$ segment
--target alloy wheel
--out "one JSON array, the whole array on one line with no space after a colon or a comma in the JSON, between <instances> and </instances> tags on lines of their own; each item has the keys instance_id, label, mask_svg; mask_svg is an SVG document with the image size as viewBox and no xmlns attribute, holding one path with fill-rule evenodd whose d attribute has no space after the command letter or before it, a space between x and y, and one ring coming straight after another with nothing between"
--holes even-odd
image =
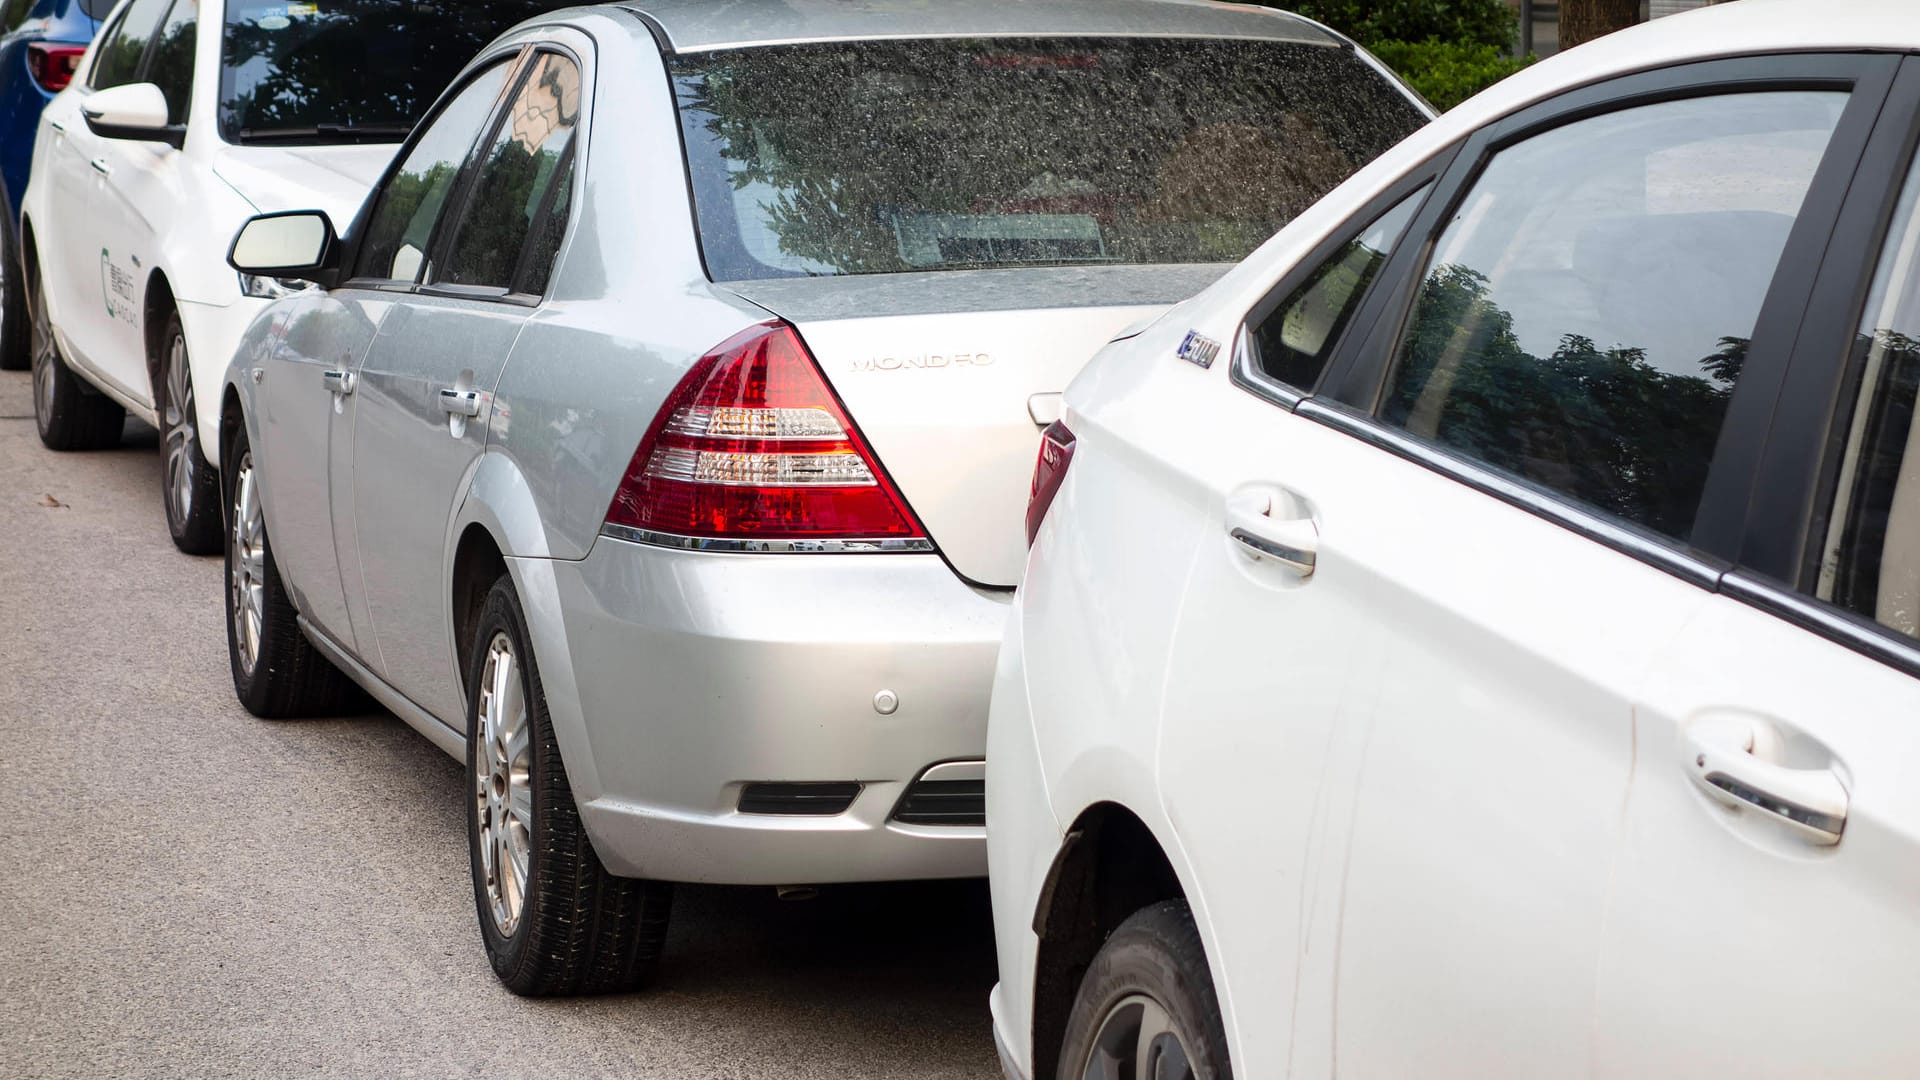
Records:
<instances>
[{"instance_id":1,"label":"alloy wheel","mask_svg":"<svg viewBox=\"0 0 1920 1080\"><path fill-rule=\"evenodd\" d=\"M478 844L486 890L494 923L502 937L512 937L519 924L526 900L532 839L533 813L529 714L514 646L503 631L490 640L481 674L477 712L479 745L472 755L475 805L479 836Z\"/></svg>"},{"instance_id":2,"label":"alloy wheel","mask_svg":"<svg viewBox=\"0 0 1920 1080\"><path fill-rule=\"evenodd\" d=\"M197 444L197 426L195 422L193 390L186 360L186 348L183 336L176 332L169 342L165 362L165 397L163 414L165 490L169 513L175 522L186 523L193 509Z\"/></svg>"},{"instance_id":3,"label":"alloy wheel","mask_svg":"<svg viewBox=\"0 0 1920 1080\"><path fill-rule=\"evenodd\" d=\"M43 289L34 288L31 324L31 370L37 416L43 433L51 420L54 401L56 364L59 362L48 316Z\"/></svg>"},{"instance_id":4,"label":"alloy wheel","mask_svg":"<svg viewBox=\"0 0 1920 1080\"><path fill-rule=\"evenodd\" d=\"M243 454L236 469L230 563L230 600L233 632L243 672L250 677L258 659L265 609L265 575L266 541L262 510L249 451Z\"/></svg>"},{"instance_id":5,"label":"alloy wheel","mask_svg":"<svg viewBox=\"0 0 1920 1080\"><path fill-rule=\"evenodd\" d=\"M1194 1073L1184 1041L1165 1008L1145 995L1133 993L1111 1007L1102 1021L1087 1060L1079 1071L1083 1080L1192 1080Z\"/></svg>"}]
</instances>

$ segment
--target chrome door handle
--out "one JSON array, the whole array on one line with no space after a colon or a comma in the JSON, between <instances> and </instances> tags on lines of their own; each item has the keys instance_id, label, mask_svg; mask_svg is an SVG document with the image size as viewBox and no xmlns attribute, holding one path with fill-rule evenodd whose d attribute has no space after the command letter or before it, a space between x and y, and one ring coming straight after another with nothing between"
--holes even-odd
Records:
<instances>
[{"instance_id":1,"label":"chrome door handle","mask_svg":"<svg viewBox=\"0 0 1920 1080\"><path fill-rule=\"evenodd\" d=\"M1242 547L1243 552L1256 561L1270 560L1298 575L1303 580L1311 578L1316 569L1318 532L1312 517L1272 517L1276 495L1256 489L1231 495L1227 501L1226 518L1229 537ZM1285 502L1289 497L1279 492L1278 499Z\"/></svg>"},{"instance_id":2,"label":"chrome door handle","mask_svg":"<svg viewBox=\"0 0 1920 1080\"><path fill-rule=\"evenodd\" d=\"M92 169L103 176L111 175L111 168L107 163L105 157L92 159L89 163Z\"/></svg>"},{"instance_id":3,"label":"chrome door handle","mask_svg":"<svg viewBox=\"0 0 1920 1080\"><path fill-rule=\"evenodd\" d=\"M450 388L442 388L438 393L440 407L449 414L467 417L476 417L480 414L482 405L480 392L476 390L458 390Z\"/></svg>"},{"instance_id":4,"label":"chrome door handle","mask_svg":"<svg viewBox=\"0 0 1920 1080\"><path fill-rule=\"evenodd\" d=\"M340 395L351 394L355 387L355 377L353 372L344 370L327 370L322 373L323 386L332 393Z\"/></svg>"},{"instance_id":5,"label":"chrome door handle","mask_svg":"<svg viewBox=\"0 0 1920 1080\"><path fill-rule=\"evenodd\" d=\"M1731 714L1700 719L1687 726L1685 742L1689 771L1706 792L1724 804L1762 811L1812 843L1831 846L1840 842L1848 814L1849 794L1832 768L1793 768L1770 759L1781 741L1770 725L1753 717Z\"/></svg>"}]
</instances>

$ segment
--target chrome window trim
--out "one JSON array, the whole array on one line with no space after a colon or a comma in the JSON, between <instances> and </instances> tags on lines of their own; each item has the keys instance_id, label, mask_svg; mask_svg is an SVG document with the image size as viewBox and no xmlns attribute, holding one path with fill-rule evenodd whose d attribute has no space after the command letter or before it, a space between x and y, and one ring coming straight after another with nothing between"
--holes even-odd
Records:
<instances>
[{"instance_id":1,"label":"chrome window trim","mask_svg":"<svg viewBox=\"0 0 1920 1080\"><path fill-rule=\"evenodd\" d=\"M625 542L672 549L709 553L870 554L931 553L936 550L931 541L924 538L865 538L810 540L707 538L653 531L608 522L603 525L599 535Z\"/></svg>"},{"instance_id":2,"label":"chrome window trim","mask_svg":"<svg viewBox=\"0 0 1920 1080\"><path fill-rule=\"evenodd\" d=\"M1306 397L1299 391L1269 376L1259 368L1252 355L1251 330L1248 322L1243 320L1235 336L1230 367L1231 380L1250 392L1288 410L1295 410Z\"/></svg>"},{"instance_id":3,"label":"chrome window trim","mask_svg":"<svg viewBox=\"0 0 1920 1080\"><path fill-rule=\"evenodd\" d=\"M1725 595L1909 675L1920 676L1920 644L1879 623L1801 593L1749 571L1735 569L1724 576L1720 589Z\"/></svg>"},{"instance_id":4,"label":"chrome window trim","mask_svg":"<svg viewBox=\"0 0 1920 1080\"><path fill-rule=\"evenodd\" d=\"M1559 496L1359 414L1334 407L1316 398L1307 398L1294 409L1296 415L1323 424L1546 520L1708 591L1717 590L1729 567L1682 547L1678 541L1661 538L1600 513L1585 509Z\"/></svg>"}]
</instances>

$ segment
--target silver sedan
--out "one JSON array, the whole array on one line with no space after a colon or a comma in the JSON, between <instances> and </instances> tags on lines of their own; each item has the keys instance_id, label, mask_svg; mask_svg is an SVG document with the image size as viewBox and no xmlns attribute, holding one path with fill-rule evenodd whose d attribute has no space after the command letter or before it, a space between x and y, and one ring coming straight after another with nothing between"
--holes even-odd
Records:
<instances>
[{"instance_id":1,"label":"silver sedan","mask_svg":"<svg viewBox=\"0 0 1920 1080\"><path fill-rule=\"evenodd\" d=\"M469 839L481 928L495 971L517 992L622 990L644 981L662 948L672 881L781 885L984 874L982 759L991 668L1024 555L1027 478L1060 392L1095 348L1207 284L1328 189L1427 119L1428 110L1364 54L1313 23L1261 9L1150 0L825 4L660 2L571 10L524 24L481 52L422 123L346 229L308 211L253 219L229 255L238 270L307 284L258 318L230 367L221 410L233 685L248 709L270 718L339 709L366 692L469 765Z\"/></svg>"}]
</instances>

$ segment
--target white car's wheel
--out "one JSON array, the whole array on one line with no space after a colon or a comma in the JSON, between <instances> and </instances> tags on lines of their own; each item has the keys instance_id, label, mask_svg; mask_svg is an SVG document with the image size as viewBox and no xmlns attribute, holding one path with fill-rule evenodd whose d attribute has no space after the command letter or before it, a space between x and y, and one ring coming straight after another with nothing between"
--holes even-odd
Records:
<instances>
[{"instance_id":1,"label":"white car's wheel","mask_svg":"<svg viewBox=\"0 0 1920 1080\"><path fill-rule=\"evenodd\" d=\"M169 531L174 543L183 552L196 555L215 554L221 550L222 523L218 495L218 477L200 448L195 398L183 328L176 312L170 313L161 338L156 406L161 421L162 493Z\"/></svg>"},{"instance_id":2,"label":"white car's wheel","mask_svg":"<svg viewBox=\"0 0 1920 1080\"><path fill-rule=\"evenodd\" d=\"M1099 951L1080 984L1064 1041L1058 1072L1059 1080L1230 1080L1231 1071L1217 999L1199 935L1185 900L1163 901L1136 912L1118 927Z\"/></svg>"},{"instance_id":3,"label":"white car's wheel","mask_svg":"<svg viewBox=\"0 0 1920 1080\"><path fill-rule=\"evenodd\" d=\"M47 309L45 291L38 279L28 282L31 301L31 363L36 423L39 436L44 445L53 450L81 450L102 448L119 444L126 419L122 406L87 386L73 373L60 354Z\"/></svg>"}]
</instances>

